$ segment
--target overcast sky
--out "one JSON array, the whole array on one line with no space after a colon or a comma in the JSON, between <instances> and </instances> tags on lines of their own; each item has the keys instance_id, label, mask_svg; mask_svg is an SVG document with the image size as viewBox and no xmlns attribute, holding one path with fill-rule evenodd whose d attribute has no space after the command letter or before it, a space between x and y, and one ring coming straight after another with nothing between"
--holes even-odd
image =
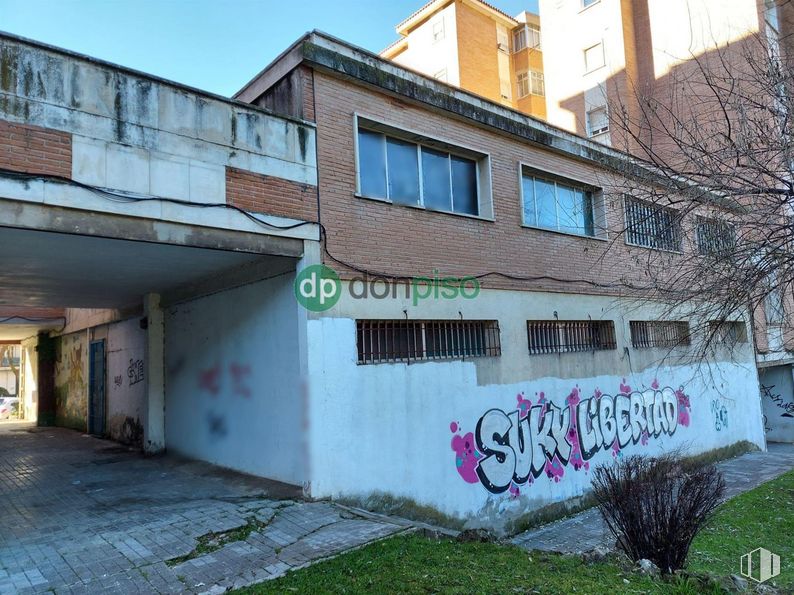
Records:
<instances>
[{"instance_id":1,"label":"overcast sky","mask_svg":"<svg viewBox=\"0 0 794 595\"><path fill-rule=\"evenodd\" d=\"M62 47L224 95L231 95L303 33L316 28L376 52L397 38L393 26L424 4L423 0L67 0L0 0L0 30ZM492 0L493 4L513 16L523 10L537 10L537 0Z\"/></svg>"}]
</instances>

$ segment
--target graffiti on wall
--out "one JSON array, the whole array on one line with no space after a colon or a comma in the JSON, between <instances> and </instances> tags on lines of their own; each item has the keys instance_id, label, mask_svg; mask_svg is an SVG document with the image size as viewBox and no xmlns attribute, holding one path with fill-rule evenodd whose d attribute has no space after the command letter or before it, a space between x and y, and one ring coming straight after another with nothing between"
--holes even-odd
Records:
<instances>
[{"instance_id":1,"label":"graffiti on wall","mask_svg":"<svg viewBox=\"0 0 794 595\"><path fill-rule=\"evenodd\" d=\"M536 393L534 402L522 393L517 394L515 410L490 409L483 414L472 431L464 433L460 422L451 422L450 429L454 435L451 444L459 474L467 483L481 483L489 492L497 494L508 491L514 497L519 495L521 487L531 484L544 473L550 481L560 482L568 468L589 470L590 460L599 452L610 451L613 457L621 457L621 450L631 444L648 445L650 438L674 434L678 426L690 426L690 400L682 389L660 388L655 379L649 389L641 391L631 389L624 381L615 395L604 394L597 388L591 397L583 398L577 385L566 398L564 407L560 408L550 401L543 392Z\"/></svg>"},{"instance_id":2,"label":"graffiti on wall","mask_svg":"<svg viewBox=\"0 0 794 595\"><path fill-rule=\"evenodd\" d=\"M763 397L768 399L780 409L782 410L781 417L794 418L794 402L787 402L782 395L775 391L775 386L771 385L767 386L762 384L761 389Z\"/></svg>"},{"instance_id":3,"label":"graffiti on wall","mask_svg":"<svg viewBox=\"0 0 794 595\"><path fill-rule=\"evenodd\" d=\"M232 393L245 398L250 398L252 393L249 384L249 378L251 374L251 366L247 364L230 363L228 370L232 385ZM213 397L219 395L221 388L221 384L224 375L224 371L220 364L216 365L200 372L198 376L198 382L200 389L210 393Z\"/></svg>"},{"instance_id":4,"label":"graffiti on wall","mask_svg":"<svg viewBox=\"0 0 794 595\"><path fill-rule=\"evenodd\" d=\"M144 362L140 359L130 359L127 371L127 375L129 382L129 386L132 386L144 380Z\"/></svg>"},{"instance_id":5,"label":"graffiti on wall","mask_svg":"<svg viewBox=\"0 0 794 595\"><path fill-rule=\"evenodd\" d=\"M714 417L714 426L717 431L721 431L728 427L728 413L724 404L719 399L713 399L711 402L711 410Z\"/></svg>"}]
</instances>

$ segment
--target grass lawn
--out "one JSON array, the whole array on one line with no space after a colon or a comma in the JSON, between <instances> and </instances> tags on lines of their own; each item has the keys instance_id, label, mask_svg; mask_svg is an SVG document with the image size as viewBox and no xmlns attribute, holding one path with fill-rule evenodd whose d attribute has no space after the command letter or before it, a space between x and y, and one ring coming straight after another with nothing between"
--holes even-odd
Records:
<instances>
[{"instance_id":1,"label":"grass lawn","mask_svg":"<svg viewBox=\"0 0 794 595\"><path fill-rule=\"evenodd\" d=\"M588 564L577 557L525 551L516 547L489 543L461 543L454 541L435 541L415 535L405 535L388 539L241 591L248 594L297 592L302 593L384 593L388 592L423 593L668 593L688 594L724 592L705 576L722 578L739 573L739 557L757 547L765 547L781 556L781 575L771 582L786 589L794 589L794 471L735 498L722 506L711 524L696 540L691 550L688 571L698 577L652 578L633 572L629 564L618 559Z\"/></svg>"}]
</instances>

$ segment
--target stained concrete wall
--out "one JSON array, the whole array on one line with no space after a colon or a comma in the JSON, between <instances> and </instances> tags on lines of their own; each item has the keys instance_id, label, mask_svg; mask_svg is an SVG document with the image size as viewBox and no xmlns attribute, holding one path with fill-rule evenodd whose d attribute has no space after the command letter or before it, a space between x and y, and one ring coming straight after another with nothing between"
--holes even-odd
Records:
<instances>
[{"instance_id":1,"label":"stained concrete wall","mask_svg":"<svg viewBox=\"0 0 794 595\"><path fill-rule=\"evenodd\" d=\"M85 331L59 336L55 341L55 388L56 408L55 421L56 425L85 431L87 427L88 385L88 335Z\"/></svg>"},{"instance_id":2,"label":"stained concrete wall","mask_svg":"<svg viewBox=\"0 0 794 595\"><path fill-rule=\"evenodd\" d=\"M22 352L20 378L20 385L21 407L24 419L30 421L36 421L38 414L38 356L37 352L38 342L38 337L34 337L22 341L21 346Z\"/></svg>"},{"instance_id":3,"label":"stained concrete wall","mask_svg":"<svg viewBox=\"0 0 794 595\"><path fill-rule=\"evenodd\" d=\"M107 431L111 439L138 447L142 447L143 439L142 415L146 393L145 330L141 328L140 317L109 325L107 330L106 359Z\"/></svg>"},{"instance_id":4,"label":"stained concrete wall","mask_svg":"<svg viewBox=\"0 0 794 595\"><path fill-rule=\"evenodd\" d=\"M303 395L300 362L298 306L292 288L294 276L289 274L223 292L168 308L165 312L166 449L234 469L297 485L306 481Z\"/></svg>"},{"instance_id":5,"label":"stained concrete wall","mask_svg":"<svg viewBox=\"0 0 794 595\"><path fill-rule=\"evenodd\" d=\"M660 354L631 348L628 320L648 320L660 315L652 306L627 305L610 298L513 291L483 290L475 300L429 300L416 306L401 300L351 300L344 290L340 302L325 316L315 316L308 324L310 391L311 496L345 498L376 507L391 499L430 508L458 523L504 531L528 514L555 503L574 501L588 490L593 467L633 453L654 454L680 447L694 455L747 440L763 449L764 441L757 375L749 342L735 353L705 367L680 356L674 365L659 359ZM400 364L357 365L356 318L408 319L498 319L502 356L459 361ZM529 356L525 320L556 318L564 320L614 320L618 344L615 350L591 353ZM598 408L602 402L612 408L601 423ZM614 408L621 403L630 410L616 417Z\"/></svg>"},{"instance_id":6,"label":"stained concrete wall","mask_svg":"<svg viewBox=\"0 0 794 595\"><path fill-rule=\"evenodd\" d=\"M766 434L767 440L775 442L794 442L794 381L792 377L792 365L787 365L764 368L760 370L759 375Z\"/></svg>"}]
</instances>

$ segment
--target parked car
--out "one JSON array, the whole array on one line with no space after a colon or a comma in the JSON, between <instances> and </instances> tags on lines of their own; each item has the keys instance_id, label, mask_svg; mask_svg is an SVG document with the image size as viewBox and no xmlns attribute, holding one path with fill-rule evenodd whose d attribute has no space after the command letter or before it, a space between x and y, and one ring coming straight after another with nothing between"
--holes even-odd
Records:
<instances>
[{"instance_id":1,"label":"parked car","mask_svg":"<svg viewBox=\"0 0 794 595\"><path fill-rule=\"evenodd\" d=\"M4 396L0 398L0 420L8 419L11 417L18 417L19 405L19 398L15 396Z\"/></svg>"}]
</instances>

